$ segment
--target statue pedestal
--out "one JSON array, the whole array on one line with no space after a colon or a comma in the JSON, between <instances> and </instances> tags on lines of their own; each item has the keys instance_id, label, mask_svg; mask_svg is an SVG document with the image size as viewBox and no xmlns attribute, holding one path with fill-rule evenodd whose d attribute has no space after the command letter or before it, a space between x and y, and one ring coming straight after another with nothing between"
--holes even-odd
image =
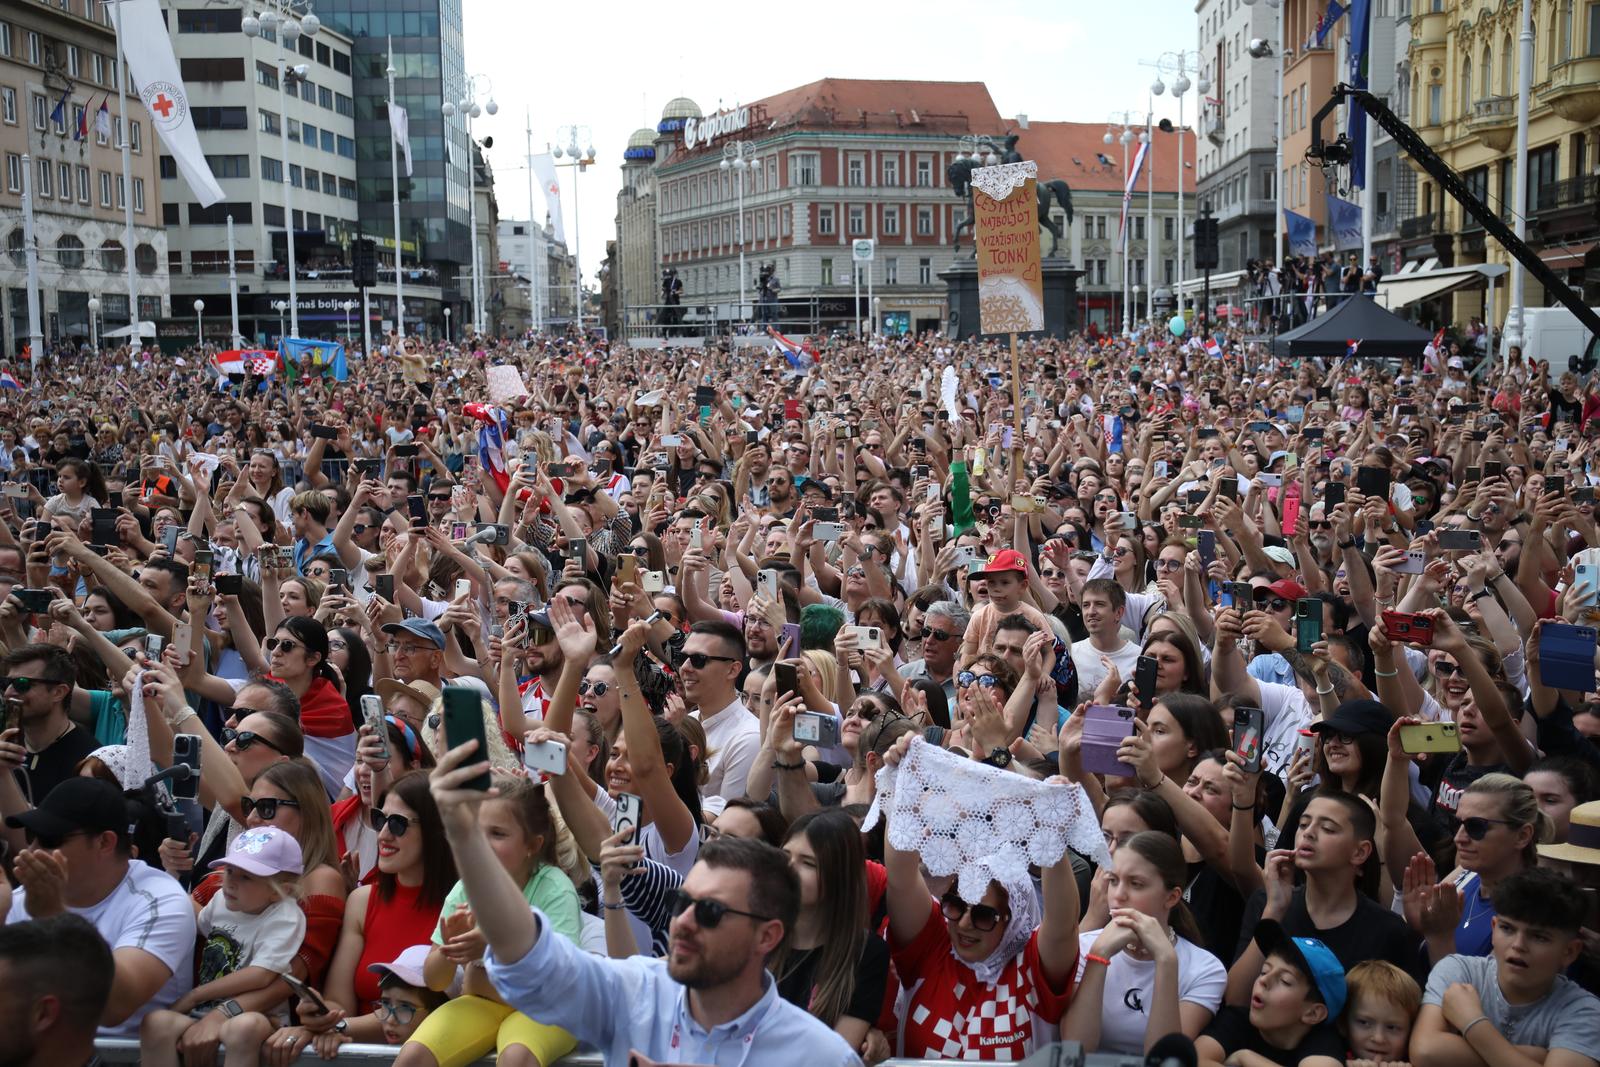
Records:
<instances>
[{"instance_id":1,"label":"statue pedestal","mask_svg":"<svg viewBox=\"0 0 1600 1067\"><path fill-rule=\"evenodd\" d=\"M1019 335L1023 337L1048 337L1062 339L1081 327L1077 294L1078 279L1085 273L1062 257L1049 257L1042 261L1045 327L1043 331ZM978 275L975 260L965 257L938 275L947 284L948 315L945 333L952 338L965 339L971 336L1005 336L981 334L978 291Z\"/></svg>"}]
</instances>

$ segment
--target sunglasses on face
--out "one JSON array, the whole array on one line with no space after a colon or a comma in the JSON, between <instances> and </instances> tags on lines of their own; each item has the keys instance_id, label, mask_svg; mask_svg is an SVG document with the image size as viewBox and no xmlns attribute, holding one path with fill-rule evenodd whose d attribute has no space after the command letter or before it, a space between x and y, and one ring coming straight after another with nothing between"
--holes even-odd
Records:
<instances>
[{"instance_id":1,"label":"sunglasses on face","mask_svg":"<svg viewBox=\"0 0 1600 1067\"><path fill-rule=\"evenodd\" d=\"M414 1017L418 1007L410 1003L380 998L376 1003L375 1012L381 1019L389 1019L402 1026L409 1025Z\"/></svg>"},{"instance_id":2,"label":"sunglasses on face","mask_svg":"<svg viewBox=\"0 0 1600 1067\"><path fill-rule=\"evenodd\" d=\"M729 907L721 902L710 899L696 899L679 888L670 895L669 902L671 914L675 919L693 907L695 924L702 929L713 929L719 926L725 916L729 914L743 916L757 922L770 921L767 917Z\"/></svg>"},{"instance_id":3,"label":"sunglasses on face","mask_svg":"<svg viewBox=\"0 0 1600 1067\"><path fill-rule=\"evenodd\" d=\"M1441 659L1432 665L1433 672L1441 678L1448 678L1463 673L1459 665Z\"/></svg>"},{"instance_id":4,"label":"sunglasses on face","mask_svg":"<svg viewBox=\"0 0 1600 1067\"><path fill-rule=\"evenodd\" d=\"M713 655L702 653L691 653L684 656L684 660L698 670L706 668L709 663L713 661L733 663L739 661L731 657Z\"/></svg>"},{"instance_id":5,"label":"sunglasses on face","mask_svg":"<svg viewBox=\"0 0 1600 1067\"><path fill-rule=\"evenodd\" d=\"M1509 821L1479 817L1468 817L1460 821L1460 827L1472 841L1482 841L1486 836L1491 826L1496 825L1511 827L1515 825Z\"/></svg>"},{"instance_id":6,"label":"sunglasses on face","mask_svg":"<svg viewBox=\"0 0 1600 1067\"><path fill-rule=\"evenodd\" d=\"M955 634L936 629L930 627L924 630L924 637L925 641L945 641L953 638Z\"/></svg>"},{"instance_id":7,"label":"sunglasses on face","mask_svg":"<svg viewBox=\"0 0 1600 1067\"><path fill-rule=\"evenodd\" d=\"M941 910L948 921L958 924L963 917L970 915L970 925L981 932L992 932L1002 919L1009 919L1009 913L986 905L969 905L953 892L941 896L940 902Z\"/></svg>"},{"instance_id":8,"label":"sunglasses on face","mask_svg":"<svg viewBox=\"0 0 1600 1067\"><path fill-rule=\"evenodd\" d=\"M239 801L242 812L247 818L253 813L257 815L264 820L269 821L275 818L279 806L292 807L296 808L300 807L299 802L291 799L282 799L269 797L257 799L246 796Z\"/></svg>"},{"instance_id":9,"label":"sunglasses on face","mask_svg":"<svg viewBox=\"0 0 1600 1067\"><path fill-rule=\"evenodd\" d=\"M648 546L640 545L630 546L627 551L634 556L638 558L645 558L649 555L649 550Z\"/></svg>"},{"instance_id":10,"label":"sunglasses on face","mask_svg":"<svg viewBox=\"0 0 1600 1067\"><path fill-rule=\"evenodd\" d=\"M609 690L611 686L610 683L599 681L591 683L586 679L580 682L578 689L579 696L591 693L598 697L604 696Z\"/></svg>"},{"instance_id":11,"label":"sunglasses on face","mask_svg":"<svg viewBox=\"0 0 1600 1067\"><path fill-rule=\"evenodd\" d=\"M1114 555L1119 558L1127 556L1131 554L1133 549L1127 546L1117 546L1112 550Z\"/></svg>"},{"instance_id":12,"label":"sunglasses on face","mask_svg":"<svg viewBox=\"0 0 1600 1067\"><path fill-rule=\"evenodd\" d=\"M1041 578L1048 580L1051 579L1066 578L1065 572L1053 569L1044 569L1040 571Z\"/></svg>"},{"instance_id":13,"label":"sunglasses on face","mask_svg":"<svg viewBox=\"0 0 1600 1067\"><path fill-rule=\"evenodd\" d=\"M448 503L452 498L450 494L429 494L429 501L436 502Z\"/></svg>"},{"instance_id":14,"label":"sunglasses on face","mask_svg":"<svg viewBox=\"0 0 1600 1067\"><path fill-rule=\"evenodd\" d=\"M1164 571L1180 570L1183 566L1183 560L1158 559L1154 563L1156 569Z\"/></svg>"},{"instance_id":15,"label":"sunglasses on face","mask_svg":"<svg viewBox=\"0 0 1600 1067\"><path fill-rule=\"evenodd\" d=\"M994 688L997 683L997 677L992 674L978 675L971 671L961 671L958 676L957 680L960 688L968 688L976 682L980 687L985 689Z\"/></svg>"},{"instance_id":16,"label":"sunglasses on face","mask_svg":"<svg viewBox=\"0 0 1600 1067\"><path fill-rule=\"evenodd\" d=\"M391 836L397 838L405 835L413 820L404 815L394 814L388 814L376 809L371 812L369 817L371 826L375 832L381 833L386 829Z\"/></svg>"},{"instance_id":17,"label":"sunglasses on face","mask_svg":"<svg viewBox=\"0 0 1600 1067\"><path fill-rule=\"evenodd\" d=\"M79 836L85 836L90 832L83 830L72 830L65 833L58 835L28 831L24 835L29 846L49 850L60 849L68 839Z\"/></svg>"},{"instance_id":18,"label":"sunglasses on face","mask_svg":"<svg viewBox=\"0 0 1600 1067\"><path fill-rule=\"evenodd\" d=\"M225 745L232 744L236 751L243 753L259 743L282 755L286 755L280 747L263 736L251 731L241 731L230 728L224 728L222 734Z\"/></svg>"},{"instance_id":19,"label":"sunglasses on face","mask_svg":"<svg viewBox=\"0 0 1600 1067\"><path fill-rule=\"evenodd\" d=\"M1332 522L1323 520L1311 520L1308 525L1312 529L1316 529L1331 530L1333 526Z\"/></svg>"},{"instance_id":20,"label":"sunglasses on face","mask_svg":"<svg viewBox=\"0 0 1600 1067\"><path fill-rule=\"evenodd\" d=\"M0 677L0 693L10 688L20 695L29 692L34 685L44 685L57 684L44 679L35 679L22 676L15 676L11 677Z\"/></svg>"},{"instance_id":21,"label":"sunglasses on face","mask_svg":"<svg viewBox=\"0 0 1600 1067\"><path fill-rule=\"evenodd\" d=\"M285 638L271 638L263 643L263 647L269 652L281 651L286 654L306 646Z\"/></svg>"}]
</instances>

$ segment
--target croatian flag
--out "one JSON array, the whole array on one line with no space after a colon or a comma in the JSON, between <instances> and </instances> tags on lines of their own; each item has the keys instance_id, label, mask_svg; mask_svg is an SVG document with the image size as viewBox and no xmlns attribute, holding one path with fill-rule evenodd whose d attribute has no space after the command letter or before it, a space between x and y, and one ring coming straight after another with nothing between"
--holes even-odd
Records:
<instances>
[{"instance_id":1,"label":"croatian flag","mask_svg":"<svg viewBox=\"0 0 1600 1067\"><path fill-rule=\"evenodd\" d=\"M1221 359L1223 355L1223 351L1214 337L1208 337L1205 342L1205 350L1208 356L1212 359Z\"/></svg>"},{"instance_id":2,"label":"croatian flag","mask_svg":"<svg viewBox=\"0 0 1600 1067\"><path fill-rule=\"evenodd\" d=\"M245 372L243 353L237 350L216 353L213 358L213 363L223 376L243 376Z\"/></svg>"},{"instance_id":3,"label":"croatian flag","mask_svg":"<svg viewBox=\"0 0 1600 1067\"><path fill-rule=\"evenodd\" d=\"M479 456L481 468L488 473L503 494L509 488L510 478L504 454L504 443L511 435L510 426L504 409L479 403L467 403L462 410L466 415L483 423L479 431Z\"/></svg>"},{"instance_id":4,"label":"croatian flag","mask_svg":"<svg viewBox=\"0 0 1600 1067\"><path fill-rule=\"evenodd\" d=\"M791 367L798 370L809 368L815 360L816 354L809 346L788 339L774 328L769 326L767 332L773 339Z\"/></svg>"},{"instance_id":5,"label":"croatian flag","mask_svg":"<svg viewBox=\"0 0 1600 1067\"><path fill-rule=\"evenodd\" d=\"M20 383L9 371L0 370L0 389L4 389L18 391L22 390Z\"/></svg>"},{"instance_id":6,"label":"croatian flag","mask_svg":"<svg viewBox=\"0 0 1600 1067\"><path fill-rule=\"evenodd\" d=\"M1347 341L1347 347L1346 358L1355 358L1362 341L1360 340L1352 339Z\"/></svg>"},{"instance_id":7,"label":"croatian flag","mask_svg":"<svg viewBox=\"0 0 1600 1067\"><path fill-rule=\"evenodd\" d=\"M1435 335L1430 343L1424 347L1424 356L1430 361L1440 353L1444 351L1444 341L1445 331L1442 327Z\"/></svg>"},{"instance_id":8,"label":"croatian flag","mask_svg":"<svg viewBox=\"0 0 1600 1067\"><path fill-rule=\"evenodd\" d=\"M1132 167L1127 177L1123 194L1118 241L1118 251L1126 251L1128 243L1128 222L1133 194L1150 147L1149 142L1139 144Z\"/></svg>"}]
</instances>

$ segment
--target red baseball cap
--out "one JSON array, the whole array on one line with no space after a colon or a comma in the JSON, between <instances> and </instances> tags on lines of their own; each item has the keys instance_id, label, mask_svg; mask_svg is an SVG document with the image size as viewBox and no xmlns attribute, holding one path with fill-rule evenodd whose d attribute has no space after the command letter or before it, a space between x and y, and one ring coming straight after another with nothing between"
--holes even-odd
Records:
<instances>
[{"instance_id":1,"label":"red baseball cap","mask_svg":"<svg viewBox=\"0 0 1600 1067\"><path fill-rule=\"evenodd\" d=\"M1014 573L1026 576L1027 570L1027 563L1021 553L1013 549L1003 549L991 556L982 571L974 573L983 575L1007 573Z\"/></svg>"},{"instance_id":2,"label":"red baseball cap","mask_svg":"<svg viewBox=\"0 0 1600 1067\"><path fill-rule=\"evenodd\" d=\"M1280 579L1266 587L1275 595L1286 600L1297 600L1306 598L1308 592L1301 584L1291 579Z\"/></svg>"}]
</instances>

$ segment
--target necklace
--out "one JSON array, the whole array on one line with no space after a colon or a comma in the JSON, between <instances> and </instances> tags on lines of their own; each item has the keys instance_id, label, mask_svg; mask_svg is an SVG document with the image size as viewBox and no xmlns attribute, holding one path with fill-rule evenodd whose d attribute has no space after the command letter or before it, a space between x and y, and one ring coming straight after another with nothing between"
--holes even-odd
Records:
<instances>
[{"instance_id":1,"label":"necklace","mask_svg":"<svg viewBox=\"0 0 1600 1067\"><path fill-rule=\"evenodd\" d=\"M1475 918L1486 912L1482 890L1482 883L1479 879L1476 893L1474 895L1470 909L1460 925L1463 930L1470 927Z\"/></svg>"}]
</instances>

